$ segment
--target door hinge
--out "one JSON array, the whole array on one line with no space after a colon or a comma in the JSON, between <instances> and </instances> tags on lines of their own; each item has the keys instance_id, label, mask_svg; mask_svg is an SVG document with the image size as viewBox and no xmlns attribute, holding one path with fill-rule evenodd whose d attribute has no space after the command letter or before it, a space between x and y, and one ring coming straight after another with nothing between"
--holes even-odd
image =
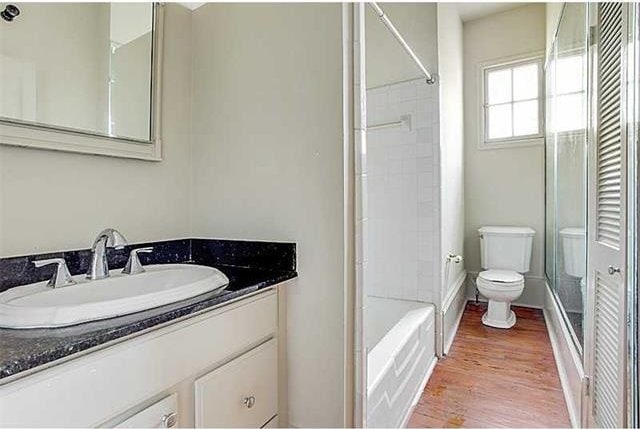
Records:
<instances>
[{"instance_id":1,"label":"door hinge","mask_svg":"<svg viewBox=\"0 0 640 429\"><path fill-rule=\"evenodd\" d=\"M590 46L596 45L597 41L597 36L598 34L596 25L593 25L589 27L589 31L588 40Z\"/></svg>"},{"instance_id":2,"label":"door hinge","mask_svg":"<svg viewBox=\"0 0 640 429\"><path fill-rule=\"evenodd\" d=\"M588 376L584 376L582 380L583 387L583 391L585 396L590 396L591 394L591 386L590 377Z\"/></svg>"}]
</instances>

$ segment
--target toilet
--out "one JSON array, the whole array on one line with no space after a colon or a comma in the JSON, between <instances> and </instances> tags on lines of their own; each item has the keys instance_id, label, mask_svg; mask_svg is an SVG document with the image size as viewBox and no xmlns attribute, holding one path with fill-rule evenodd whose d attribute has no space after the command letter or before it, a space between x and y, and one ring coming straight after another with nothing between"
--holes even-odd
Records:
<instances>
[{"instance_id":1,"label":"toilet","mask_svg":"<svg viewBox=\"0 0 640 429\"><path fill-rule=\"evenodd\" d=\"M483 270L479 273L476 283L478 290L488 301L488 308L482 318L482 323L488 326L505 329L511 328L516 322L516 316L510 308L511 302L519 298L523 291L525 285L523 273L529 272L533 239L535 232L531 227L494 226L484 226L479 229L481 252L481 265Z\"/></svg>"}]
</instances>

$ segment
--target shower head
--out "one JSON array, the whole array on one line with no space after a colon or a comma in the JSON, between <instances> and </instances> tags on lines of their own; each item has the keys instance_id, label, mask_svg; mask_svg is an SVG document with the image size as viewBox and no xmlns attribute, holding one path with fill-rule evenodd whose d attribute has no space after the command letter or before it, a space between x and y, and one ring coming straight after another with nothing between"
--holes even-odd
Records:
<instances>
[{"instance_id":1,"label":"shower head","mask_svg":"<svg viewBox=\"0 0 640 429\"><path fill-rule=\"evenodd\" d=\"M10 22L14 20L20 13L20 11L18 7L12 4L8 4L2 12L0 12L0 15L5 21Z\"/></svg>"}]
</instances>

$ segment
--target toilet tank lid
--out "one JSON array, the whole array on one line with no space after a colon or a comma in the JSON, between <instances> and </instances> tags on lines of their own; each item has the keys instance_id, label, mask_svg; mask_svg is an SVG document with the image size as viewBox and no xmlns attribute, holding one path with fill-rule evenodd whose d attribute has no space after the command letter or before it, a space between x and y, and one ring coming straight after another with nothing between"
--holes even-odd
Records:
<instances>
[{"instance_id":1,"label":"toilet tank lid","mask_svg":"<svg viewBox=\"0 0 640 429\"><path fill-rule=\"evenodd\" d=\"M479 227L478 232L483 235L512 235L527 236L531 236L535 235L535 230L529 227L507 226L484 226L480 228Z\"/></svg>"}]
</instances>

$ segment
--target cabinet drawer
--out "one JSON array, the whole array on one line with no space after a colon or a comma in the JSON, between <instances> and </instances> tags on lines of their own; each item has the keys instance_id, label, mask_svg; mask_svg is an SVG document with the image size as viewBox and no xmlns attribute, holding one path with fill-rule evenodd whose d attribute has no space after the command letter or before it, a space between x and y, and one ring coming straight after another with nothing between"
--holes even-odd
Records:
<instances>
[{"instance_id":1,"label":"cabinet drawer","mask_svg":"<svg viewBox=\"0 0 640 429\"><path fill-rule=\"evenodd\" d=\"M261 427L271 419L277 412L277 353L276 340L271 340L244 354L223 366L195 380L195 424L197 428L212 427Z\"/></svg>"},{"instance_id":2,"label":"cabinet drawer","mask_svg":"<svg viewBox=\"0 0 640 429\"><path fill-rule=\"evenodd\" d=\"M177 394L172 394L140 411L115 426L115 428L168 428L177 426Z\"/></svg>"}]
</instances>

